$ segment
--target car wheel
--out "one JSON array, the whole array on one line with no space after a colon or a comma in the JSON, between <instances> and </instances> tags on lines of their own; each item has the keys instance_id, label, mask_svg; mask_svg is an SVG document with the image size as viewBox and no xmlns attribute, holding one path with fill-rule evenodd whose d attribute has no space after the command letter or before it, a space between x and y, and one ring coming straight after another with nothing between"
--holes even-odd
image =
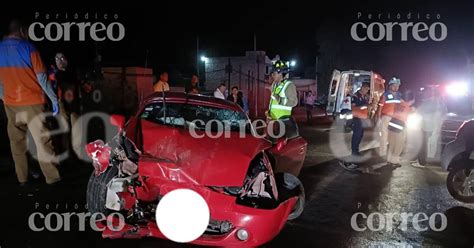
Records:
<instances>
[{"instance_id":1,"label":"car wheel","mask_svg":"<svg viewBox=\"0 0 474 248\"><path fill-rule=\"evenodd\" d=\"M107 214L109 210L105 208L107 192L107 187L109 183L112 179L118 175L118 168L115 166L109 166L109 168L103 173L96 177L95 170L90 177L87 187L87 191L86 198L88 211L92 214L96 213L100 213Z\"/></svg>"},{"instance_id":2,"label":"car wheel","mask_svg":"<svg viewBox=\"0 0 474 248\"><path fill-rule=\"evenodd\" d=\"M461 167L454 167L449 173L447 179L447 187L450 194L457 200L466 203L474 203L474 167L471 166L467 167L459 166Z\"/></svg>"},{"instance_id":3,"label":"car wheel","mask_svg":"<svg viewBox=\"0 0 474 248\"><path fill-rule=\"evenodd\" d=\"M305 204L305 194L303 185L297 177L292 174L288 173L276 173L275 176L276 182L278 187L279 199L280 202L283 202L293 197L297 196L298 198L293 208L288 217L288 220L292 220L298 218L303 212Z\"/></svg>"},{"instance_id":4,"label":"car wheel","mask_svg":"<svg viewBox=\"0 0 474 248\"><path fill-rule=\"evenodd\" d=\"M288 217L288 220L293 220L297 218L303 213L305 205L305 195L304 190L302 185L300 185L302 189L301 193L298 197L297 201L293 209L290 213Z\"/></svg>"}]
</instances>

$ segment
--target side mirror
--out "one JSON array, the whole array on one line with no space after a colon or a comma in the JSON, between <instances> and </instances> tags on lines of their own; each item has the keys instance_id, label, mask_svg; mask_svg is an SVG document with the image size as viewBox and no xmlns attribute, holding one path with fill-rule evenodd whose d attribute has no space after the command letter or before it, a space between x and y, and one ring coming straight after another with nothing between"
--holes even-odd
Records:
<instances>
[{"instance_id":1,"label":"side mirror","mask_svg":"<svg viewBox=\"0 0 474 248\"><path fill-rule=\"evenodd\" d=\"M125 117L121 115L113 114L112 116L111 114L110 121L111 125L118 127L120 129L122 129L124 127L125 123Z\"/></svg>"}]
</instances>

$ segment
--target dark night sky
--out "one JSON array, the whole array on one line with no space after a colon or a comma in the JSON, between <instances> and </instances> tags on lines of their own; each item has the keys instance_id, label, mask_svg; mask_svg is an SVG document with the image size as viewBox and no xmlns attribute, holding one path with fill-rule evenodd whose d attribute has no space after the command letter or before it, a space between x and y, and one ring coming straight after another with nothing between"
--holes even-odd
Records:
<instances>
[{"instance_id":1,"label":"dark night sky","mask_svg":"<svg viewBox=\"0 0 474 248\"><path fill-rule=\"evenodd\" d=\"M253 35L257 34L257 49L266 51L270 58L279 53L283 58L297 58L299 69L312 66L318 52L324 57L331 59L341 60L343 64L351 68L372 69L378 71L387 78L397 74L403 81L413 83L430 82L459 77L464 70L466 58L473 55L474 42L474 3L450 1L391 1L389 5L382 6L381 0L362 3L352 1L348 4L338 1L332 1L323 7L316 1L309 3L289 1L279 3L275 1L220 1L219 4L198 2L176 1L169 3L159 1L152 7L145 2L134 1L124 5L116 4L109 6L88 5L90 7L40 7L0 9L1 36L11 17L19 17L32 21L35 13L68 14L80 13L119 14L119 21L126 26L126 38L119 42L103 42L96 44L90 41L82 42L37 42L36 44L45 58L51 58L53 53L58 50L64 50L80 65L90 64L97 48L103 56L105 62L115 64L144 65L146 51L149 50L150 65L158 69L174 69L184 72L192 71L196 57L196 36L199 36L201 53L210 56L234 56L243 55L245 51L253 49ZM448 26L448 38L441 42L428 41L424 42L408 41L355 42L350 38L350 26L357 21L356 16L358 12L375 14L402 13L441 14L441 21ZM342 55L334 55L332 49L325 49L321 44L342 47ZM47 23L43 15L39 20ZM60 23L72 20L59 19ZM396 21L384 19L380 22Z\"/></svg>"}]
</instances>

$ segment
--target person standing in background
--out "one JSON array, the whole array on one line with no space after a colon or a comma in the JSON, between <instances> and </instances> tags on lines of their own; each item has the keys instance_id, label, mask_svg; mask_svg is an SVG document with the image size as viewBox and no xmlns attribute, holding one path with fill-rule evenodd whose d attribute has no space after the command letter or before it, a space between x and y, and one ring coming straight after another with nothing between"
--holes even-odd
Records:
<instances>
[{"instance_id":1,"label":"person standing in background","mask_svg":"<svg viewBox=\"0 0 474 248\"><path fill-rule=\"evenodd\" d=\"M216 89L213 94L215 98L223 99L224 100L226 99L225 96L226 87L224 83L221 83Z\"/></svg>"},{"instance_id":2,"label":"person standing in background","mask_svg":"<svg viewBox=\"0 0 474 248\"><path fill-rule=\"evenodd\" d=\"M311 92L313 91L308 91L306 95L305 102L306 112L307 118L307 122L309 125L312 121L312 112L314 105L315 99L315 95Z\"/></svg>"},{"instance_id":3,"label":"person standing in background","mask_svg":"<svg viewBox=\"0 0 474 248\"><path fill-rule=\"evenodd\" d=\"M244 96L242 91L240 91L239 90L238 95L242 100L243 104L243 109L244 111L248 116L249 112L248 99Z\"/></svg>"},{"instance_id":4,"label":"person standing in background","mask_svg":"<svg viewBox=\"0 0 474 248\"><path fill-rule=\"evenodd\" d=\"M70 131L69 135L65 135L61 137L62 150L69 156L74 153L70 150L72 143L72 148L75 153L80 156L82 153L81 145L82 139L82 126L76 126L80 113L80 86L74 70L72 69L68 59L61 51L55 54L55 64L52 71L49 76L50 80L54 82L52 86L56 85L56 93L60 99L59 103L60 107L60 115L66 122Z\"/></svg>"},{"instance_id":5,"label":"person standing in background","mask_svg":"<svg viewBox=\"0 0 474 248\"><path fill-rule=\"evenodd\" d=\"M237 86L233 86L231 90L231 94L227 97L227 100L233 102L238 105L243 109L244 107L243 98L242 100L242 95L241 93L239 97L239 90Z\"/></svg>"},{"instance_id":6,"label":"person standing in background","mask_svg":"<svg viewBox=\"0 0 474 248\"><path fill-rule=\"evenodd\" d=\"M192 77L190 83L191 84L186 84L185 91L186 93L190 94L199 94L199 79L197 75L192 75Z\"/></svg>"},{"instance_id":7,"label":"person standing in background","mask_svg":"<svg viewBox=\"0 0 474 248\"><path fill-rule=\"evenodd\" d=\"M427 157L433 158L435 157L436 151L438 144L438 139L442 124L445 116L447 112L447 109L442 100L439 94L438 90L428 89L423 92L423 96L422 101L417 110L417 113L421 115L422 119L421 133L422 137L421 146L417 156L416 160L410 162L412 166L420 168L424 168L427 163Z\"/></svg>"},{"instance_id":8,"label":"person standing in background","mask_svg":"<svg viewBox=\"0 0 474 248\"><path fill-rule=\"evenodd\" d=\"M156 92L161 92L165 91L165 92L170 90L168 82L168 73L166 72L162 72L159 77L160 77L159 81L155 83L153 87L155 93Z\"/></svg>"}]
</instances>

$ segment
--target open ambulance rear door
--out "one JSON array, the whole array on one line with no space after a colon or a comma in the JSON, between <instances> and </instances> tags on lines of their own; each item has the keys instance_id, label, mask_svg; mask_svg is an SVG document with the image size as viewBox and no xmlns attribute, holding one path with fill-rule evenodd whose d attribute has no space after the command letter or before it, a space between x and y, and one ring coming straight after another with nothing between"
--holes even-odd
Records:
<instances>
[{"instance_id":1,"label":"open ambulance rear door","mask_svg":"<svg viewBox=\"0 0 474 248\"><path fill-rule=\"evenodd\" d=\"M329 115L333 115L336 109L336 105L338 96L338 90L341 77L341 72L338 70L334 70L332 76L329 88L328 101L327 105L326 112Z\"/></svg>"}]
</instances>

